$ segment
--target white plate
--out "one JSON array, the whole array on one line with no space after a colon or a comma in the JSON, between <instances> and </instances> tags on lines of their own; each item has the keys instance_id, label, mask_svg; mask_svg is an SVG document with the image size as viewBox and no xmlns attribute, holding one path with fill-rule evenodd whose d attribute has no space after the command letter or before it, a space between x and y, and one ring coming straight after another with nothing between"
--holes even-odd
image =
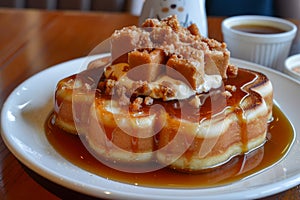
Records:
<instances>
[{"instance_id":1,"label":"white plate","mask_svg":"<svg viewBox=\"0 0 300 200\"><path fill-rule=\"evenodd\" d=\"M275 93L275 99L278 103L281 109L289 118L294 125L297 132L296 140L289 153L283 161L271 168L253 177L228 185L214 188L198 189L165 189L141 187L108 180L86 171L76 166L69 162L56 152L48 142L45 136L43 125L48 115L53 108L53 93L58 80L76 72L87 62L87 58L81 58L54 66L33 76L16 88L8 98L4 105L1 116L2 132L2 136L5 143L11 152L25 165L44 177L67 188L86 194L97 197L120 199L190 199L251 199L263 197L280 192L300 184L300 146L299 142L300 126L299 119L300 108L299 104L300 100L300 84L294 81L287 76L272 70L251 63L235 59L230 61L240 67L250 68L265 73L273 82Z\"/></svg>"}]
</instances>

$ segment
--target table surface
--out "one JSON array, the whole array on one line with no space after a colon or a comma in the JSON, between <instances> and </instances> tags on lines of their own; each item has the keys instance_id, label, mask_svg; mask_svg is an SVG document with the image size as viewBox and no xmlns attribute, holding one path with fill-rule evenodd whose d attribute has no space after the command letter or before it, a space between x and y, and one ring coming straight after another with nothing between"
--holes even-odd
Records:
<instances>
[{"instance_id":1,"label":"table surface","mask_svg":"<svg viewBox=\"0 0 300 200\"><path fill-rule=\"evenodd\" d=\"M125 13L109 13L95 12L89 13L85 12L24 10L0 9L0 109L5 100L15 87L34 74L56 64L72 59L88 55L93 48L111 35L115 29L119 29L125 26L137 24L139 18ZM0 199L42 199L47 200L68 199L94 199L73 191L66 189L45 179L21 164L7 148L0 137ZM222 17L208 17L208 25L209 37L222 41L221 27ZM266 199L300 199L300 185L284 192L265 198ZM299 28L300 26L300 21L296 20L292 20Z\"/></svg>"}]
</instances>

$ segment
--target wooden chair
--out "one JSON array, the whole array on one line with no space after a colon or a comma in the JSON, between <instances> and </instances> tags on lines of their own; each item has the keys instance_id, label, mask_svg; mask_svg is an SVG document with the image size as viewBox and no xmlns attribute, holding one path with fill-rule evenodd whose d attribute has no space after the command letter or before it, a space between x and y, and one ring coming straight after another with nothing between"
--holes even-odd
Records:
<instances>
[{"instance_id":1,"label":"wooden chair","mask_svg":"<svg viewBox=\"0 0 300 200\"><path fill-rule=\"evenodd\" d=\"M85 11L93 10L116 11L122 11L129 12L135 15L139 15L141 11L144 0L0 0L0 6L4 7L27 8L37 8L50 10L63 9L75 9Z\"/></svg>"}]
</instances>

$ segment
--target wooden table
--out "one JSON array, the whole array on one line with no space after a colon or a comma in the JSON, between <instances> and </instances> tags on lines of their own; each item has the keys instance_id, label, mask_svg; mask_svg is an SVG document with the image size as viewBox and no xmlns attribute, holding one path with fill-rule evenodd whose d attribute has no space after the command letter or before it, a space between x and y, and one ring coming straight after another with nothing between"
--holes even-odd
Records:
<instances>
[{"instance_id":1,"label":"wooden table","mask_svg":"<svg viewBox=\"0 0 300 200\"><path fill-rule=\"evenodd\" d=\"M0 9L0 108L12 90L23 81L38 72L58 63L79 57L85 56L98 44L110 36L115 29L130 25L137 24L138 18L128 14L112 13L106 13L58 12L52 12L28 10L18 10ZM92 198L76 193L46 180L22 165L8 150L0 138L0 199L34 199L55 200L60 198L67 199L92 199ZM222 40L221 27L220 25L223 18L209 18L208 21L209 36L218 40ZM300 185L289 190L264 199L300 199ZM299 21L294 21L299 26Z\"/></svg>"}]
</instances>

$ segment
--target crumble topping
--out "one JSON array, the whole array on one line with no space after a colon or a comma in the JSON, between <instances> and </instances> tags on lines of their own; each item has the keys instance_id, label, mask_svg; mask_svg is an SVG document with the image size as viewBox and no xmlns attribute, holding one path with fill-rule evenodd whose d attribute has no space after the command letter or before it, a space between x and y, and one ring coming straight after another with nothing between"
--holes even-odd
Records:
<instances>
[{"instance_id":1,"label":"crumble topping","mask_svg":"<svg viewBox=\"0 0 300 200\"><path fill-rule=\"evenodd\" d=\"M132 95L137 97L131 101L133 110L138 110L142 104L149 105L153 104L154 99L160 99L164 101L187 99L191 98L190 104L197 108L203 104L199 95L208 92L212 89L216 89L222 86L223 82L222 80L232 76L236 76L238 71L237 67L229 64L229 60L230 54L226 47L226 43L221 43L213 39L209 39L201 35L196 25L194 24L187 28L181 27L175 15L159 21L158 19L148 19L143 23L141 27L132 26L121 29L114 32L111 38L111 51L112 65L105 67L104 77L112 81L105 81L103 88L106 94L116 94L120 97L119 100L120 105L129 105ZM224 94L227 98L235 90L233 85L228 87Z\"/></svg>"}]
</instances>

